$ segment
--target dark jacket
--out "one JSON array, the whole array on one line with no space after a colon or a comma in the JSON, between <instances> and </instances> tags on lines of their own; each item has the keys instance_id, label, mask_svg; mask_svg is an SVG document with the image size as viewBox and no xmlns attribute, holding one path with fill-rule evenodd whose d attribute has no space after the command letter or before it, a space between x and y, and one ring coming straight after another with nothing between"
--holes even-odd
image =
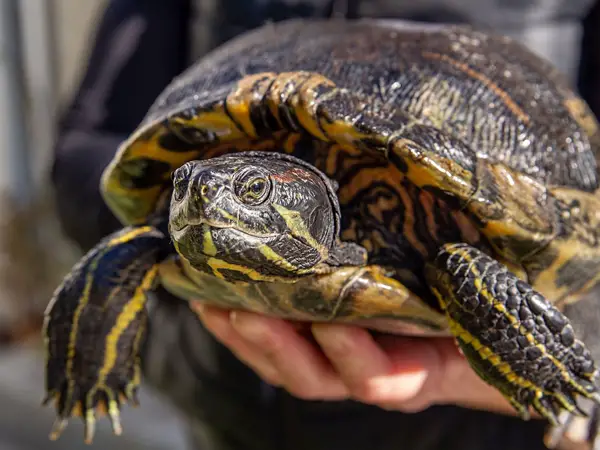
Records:
<instances>
[{"instance_id":1,"label":"dark jacket","mask_svg":"<svg viewBox=\"0 0 600 450\"><path fill-rule=\"evenodd\" d=\"M65 233L85 251L120 225L102 202L98 189L100 175L122 140L135 128L159 92L193 60L233 36L268 21L303 16L327 17L335 13L352 17L370 16L435 21L469 22L517 37L564 70L587 98L594 110L599 112L599 73L598 10L587 11L592 2L587 0L544 2L540 0L424 0L419 2L394 0L335 1L319 0L111 0L98 28L87 70L75 97L62 120L52 173L60 219ZM206 450L310 450L489 449L542 449L543 423L536 421L527 423L515 418L448 406L433 407L419 414L394 413L352 402L309 402L296 399L284 392L266 385L208 334L186 304L161 291L150 301L151 329L144 349L146 381L164 392L189 416L193 438L198 448Z\"/></svg>"}]
</instances>

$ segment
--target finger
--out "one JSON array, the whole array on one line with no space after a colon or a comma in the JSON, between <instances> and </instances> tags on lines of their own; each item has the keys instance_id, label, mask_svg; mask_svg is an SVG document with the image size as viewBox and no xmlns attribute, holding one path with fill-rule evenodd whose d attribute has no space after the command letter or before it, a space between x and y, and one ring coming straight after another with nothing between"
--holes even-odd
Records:
<instances>
[{"instance_id":1,"label":"finger","mask_svg":"<svg viewBox=\"0 0 600 450\"><path fill-rule=\"evenodd\" d=\"M399 410L405 412L416 412L424 410L436 402L438 398L436 395L439 381L442 377L443 370L439 354L431 343L429 339L393 336L379 336L376 341L380 347L386 354L390 360L392 368L388 375L378 377L372 381L379 386L383 396L378 405L387 409Z\"/></svg>"},{"instance_id":2,"label":"finger","mask_svg":"<svg viewBox=\"0 0 600 450\"><path fill-rule=\"evenodd\" d=\"M427 375L426 368L422 360L424 355L414 351L407 345L402 346L404 365L394 364L386 350L380 346L366 330L354 327L341 325L319 325L313 325L313 331L315 338L350 390L352 396L361 401L385 407L389 404L401 403L412 398L419 393ZM396 338L397 343L403 343L403 338Z\"/></svg>"},{"instance_id":3,"label":"finger","mask_svg":"<svg viewBox=\"0 0 600 450\"><path fill-rule=\"evenodd\" d=\"M515 410L499 391L482 380L471 367L465 357L460 354L456 343L451 339L432 339L430 343L439 355L440 369L432 378L430 382L438 388L432 389L435 403L452 403L471 408L479 409L512 415L517 414Z\"/></svg>"},{"instance_id":4,"label":"finger","mask_svg":"<svg viewBox=\"0 0 600 450\"><path fill-rule=\"evenodd\" d=\"M283 320L268 317L246 312L234 312L232 320L232 324L238 333L262 351L264 356L278 372L278 377L283 387L295 396L305 399L336 400L347 398L348 390L317 346L299 334L290 323Z\"/></svg>"},{"instance_id":5,"label":"finger","mask_svg":"<svg viewBox=\"0 0 600 450\"><path fill-rule=\"evenodd\" d=\"M396 370L404 371L409 369L407 365L407 353L415 352L426 356L427 375L419 392L411 398L396 404L393 401L384 406L406 412L415 412L420 411L434 404L454 404L466 407L508 414L515 414L514 410L507 401L497 390L486 383L475 373L466 360L460 353L452 339L442 338L418 339L412 339L401 342L392 337L383 337L379 342L391 359Z\"/></svg>"},{"instance_id":6,"label":"finger","mask_svg":"<svg viewBox=\"0 0 600 450\"><path fill-rule=\"evenodd\" d=\"M253 346L241 336L237 332L232 325L230 319L231 311L218 308L201 305L197 302L191 302L191 308L196 312L208 330L240 360L251 368L261 378L269 384L277 386L281 384L278 372L275 368L265 356L261 350Z\"/></svg>"}]
</instances>

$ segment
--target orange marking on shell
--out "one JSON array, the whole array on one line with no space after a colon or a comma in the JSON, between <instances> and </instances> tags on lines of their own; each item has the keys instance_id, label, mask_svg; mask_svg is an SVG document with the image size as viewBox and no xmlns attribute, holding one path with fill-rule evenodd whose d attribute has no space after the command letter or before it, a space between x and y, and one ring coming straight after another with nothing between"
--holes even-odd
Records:
<instances>
[{"instance_id":1,"label":"orange marking on shell","mask_svg":"<svg viewBox=\"0 0 600 450\"><path fill-rule=\"evenodd\" d=\"M530 118L520 106L515 103L507 92L503 90L492 80L482 73L477 71L466 64L456 60L447 55L430 52L423 52L423 56L427 58L440 60L448 63L469 76L479 81L497 95L503 102L507 108L525 124L530 124Z\"/></svg>"}]
</instances>

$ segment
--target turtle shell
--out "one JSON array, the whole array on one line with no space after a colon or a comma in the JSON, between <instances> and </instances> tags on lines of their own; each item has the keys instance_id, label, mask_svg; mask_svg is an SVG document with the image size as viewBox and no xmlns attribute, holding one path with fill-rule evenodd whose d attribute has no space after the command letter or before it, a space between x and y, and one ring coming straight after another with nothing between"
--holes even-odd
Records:
<instances>
[{"instance_id":1,"label":"turtle shell","mask_svg":"<svg viewBox=\"0 0 600 450\"><path fill-rule=\"evenodd\" d=\"M355 241L368 249L371 263L402 267L404 284L427 297L419 271L424 259L431 258L443 242L463 242L484 247L551 297L562 300L593 281L600 263L595 246L597 223L597 124L585 103L570 90L565 80L550 65L510 39L481 33L464 27L419 26L407 23L373 21L341 22L292 21L261 28L229 42L191 67L162 92L135 133L123 144L102 178L102 192L107 203L124 224L142 224L156 211L161 197L171 191L170 175L185 162L234 151L271 150L291 153L313 164L338 182L343 219L342 239ZM558 222L556 217L571 217L568 224ZM590 277L573 276L581 268Z\"/></svg>"}]
</instances>

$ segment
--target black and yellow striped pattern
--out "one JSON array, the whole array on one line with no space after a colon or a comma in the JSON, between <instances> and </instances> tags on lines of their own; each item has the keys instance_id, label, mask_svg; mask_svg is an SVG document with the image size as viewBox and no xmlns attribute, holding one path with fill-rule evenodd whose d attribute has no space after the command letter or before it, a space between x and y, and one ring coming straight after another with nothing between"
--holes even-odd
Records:
<instances>
[{"instance_id":1,"label":"black and yellow striped pattern","mask_svg":"<svg viewBox=\"0 0 600 450\"><path fill-rule=\"evenodd\" d=\"M44 335L47 356L46 365L46 403L55 402L58 416L50 436L56 440L65 427L70 416L81 416L85 423L85 440L90 443L93 438L96 415L108 414L116 434L121 432L119 409L124 402L137 402L136 394L140 381L140 363L138 354L145 330L146 312L146 293L154 288L158 270L157 263L164 257L168 242L162 233L150 226L126 228L108 237L91 250L72 271L55 293L46 313Z\"/></svg>"},{"instance_id":2,"label":"black and yellow striped pattern","mask_svg":"<svg viewBox=\"0 0 600 450\"><path fill-rule=\"evenodd\" d=\"M598 371L590 353L574 336L574 332L566 317L541 295L495 260L475 249L464 244L447 244L438 254L435 264L428 267L428 279L447 317L451 331L456 337L468 360L483 379L500 390L524 417L528 417L530 406L556 426L559 413L563 409L575 414L579 413L576 402L577 396L589 397L600 404L600 395L594 383Z\"/></svg>"}]
</instances>

